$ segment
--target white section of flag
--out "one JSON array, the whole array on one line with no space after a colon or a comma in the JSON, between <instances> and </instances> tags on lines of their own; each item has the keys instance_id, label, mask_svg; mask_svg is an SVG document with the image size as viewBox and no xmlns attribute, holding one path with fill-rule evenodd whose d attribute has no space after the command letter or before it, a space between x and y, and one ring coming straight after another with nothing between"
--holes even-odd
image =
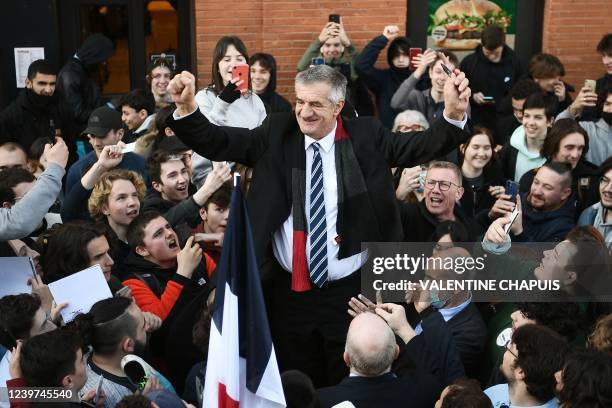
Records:
<instances>
[{"instance_id":1,"label":"white section of flag","mask_svg":"<svg viewBox=\"0 0 612 408\"><path fill-rule=\"evenodd\" d=\"M261 383L255 395L246 388L246 360L239 356L238 298L231 291L226 282L222 328L222 336L216 326L215 321L211 320L210 336L203 402L203 408L218 408L218 398L219 384L225 384L227 395L239 403L240 408L281 408L286 406L275 354L273 347Z\"/></svg>"}]
</instances>

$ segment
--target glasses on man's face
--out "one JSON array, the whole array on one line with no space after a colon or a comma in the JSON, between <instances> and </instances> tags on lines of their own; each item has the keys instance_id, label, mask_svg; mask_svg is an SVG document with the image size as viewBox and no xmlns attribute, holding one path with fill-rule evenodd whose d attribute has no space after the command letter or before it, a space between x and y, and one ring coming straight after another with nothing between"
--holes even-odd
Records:
<instances>
[{"instance_id":1,"label":"glasses on man's face","mask_svg":"<svg viewBox=\"0 0 612 408\"><path fill-rule=\"evenodd\" d=\"M510 339L506 341L505 346L504 346L506 351L507 351L513 356L517 359L518 359L518 356L511 350L512 340Z\"/></svg>"},{"instance_id":2,"label":"glasses on man's face","mask_svg":"<svg viewBox=\"0 0 612 408\"><path fill-rule=\"evenodd\" d=\"M606 177L602 177L600 180L600 187L605 188L610 184L610 179L609 179Z\"/></svg>"},{"instance_id":3,"label":"glasses on man's face","mask_svg":"<svg viewBox=\"0 0 612 408\"><path fill-rule=\"evenodd\" d=\"M459 187L458 185L449 181L445 181L429 179L427 178L425 181L425 188L432 190L435 188L436 184L438 184L441 191L448 191L452 185L453 186Z\"/></svg>"}]
</instances>

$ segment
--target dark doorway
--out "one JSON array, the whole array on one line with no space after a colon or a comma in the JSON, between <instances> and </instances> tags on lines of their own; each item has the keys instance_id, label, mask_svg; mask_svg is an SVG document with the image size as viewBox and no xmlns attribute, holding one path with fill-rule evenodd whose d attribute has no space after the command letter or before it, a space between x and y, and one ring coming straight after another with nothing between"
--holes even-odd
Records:
<instances>
[{"instance_id":1,"label":"dark doorway","mask_svg":"<svg viewBox=\"0 0 612 408\"><path fill-rule=\"evenodd\" d=\"M112 40L115 46L115 53L105 66L101 66L96 78L99 88L106 97L122 94L136 88L144 88L146 84L145 79L146 67L152 56L163 53L175 57L177 69L192 69L193 65L191 12L193 0L59 0L58 4L62 62L68 60L86 37L94 33L103 33Z\"/></svg>"}]
</instances>

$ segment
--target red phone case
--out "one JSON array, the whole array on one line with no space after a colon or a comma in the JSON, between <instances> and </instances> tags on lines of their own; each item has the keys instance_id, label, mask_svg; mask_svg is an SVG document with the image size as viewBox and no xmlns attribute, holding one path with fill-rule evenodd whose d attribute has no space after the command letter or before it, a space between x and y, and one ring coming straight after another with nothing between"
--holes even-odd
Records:
<instances>
[{"instance_id":1,"label":"red phone case","mask_svg":"<svg viewBox=\"0 0 612 408\"><path fill-rule=\"evenodd\" d=\"M237 77L243 80L244 82L239 86L237 87L240 91L248 89L249 75L249 66L247 65L238 65L240 66L235 66L232 71L232 78L236 78Z\"/></svg>"},{"instance_id":2,"label":"red phone case","mask_svg":"<svg viewBox=\"0 0 612 408\"><path fill-rule=\"evenodd\" d=\"M422 48L411 48L409 49L410 69L414 70L416 67L413 61L413 58L418 55L423 53L423 52Z\"/></svg>"}]
</instances>

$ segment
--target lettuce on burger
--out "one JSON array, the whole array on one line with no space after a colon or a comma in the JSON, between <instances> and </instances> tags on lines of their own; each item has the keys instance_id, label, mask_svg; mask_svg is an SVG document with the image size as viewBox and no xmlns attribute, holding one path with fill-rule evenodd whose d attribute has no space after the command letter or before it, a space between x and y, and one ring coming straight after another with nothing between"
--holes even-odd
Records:
<instances>
[{"instance_id":1,"label":"lettuce on burger","mask_svg":"<svg viewBox=\"0 0 612 408\"><path fill-rule=\"evenodd\" d=\"M487 25L497 25L501 27L505 30L510 24L511 19L509 15L496 4L491 1L485 0L450 0L439 7L434 15L430 16L432 23L429 30L436 41L436 45L443 48L452 49L473 49L480 43L481 33Z\"/></svg>"}]
</instances>

